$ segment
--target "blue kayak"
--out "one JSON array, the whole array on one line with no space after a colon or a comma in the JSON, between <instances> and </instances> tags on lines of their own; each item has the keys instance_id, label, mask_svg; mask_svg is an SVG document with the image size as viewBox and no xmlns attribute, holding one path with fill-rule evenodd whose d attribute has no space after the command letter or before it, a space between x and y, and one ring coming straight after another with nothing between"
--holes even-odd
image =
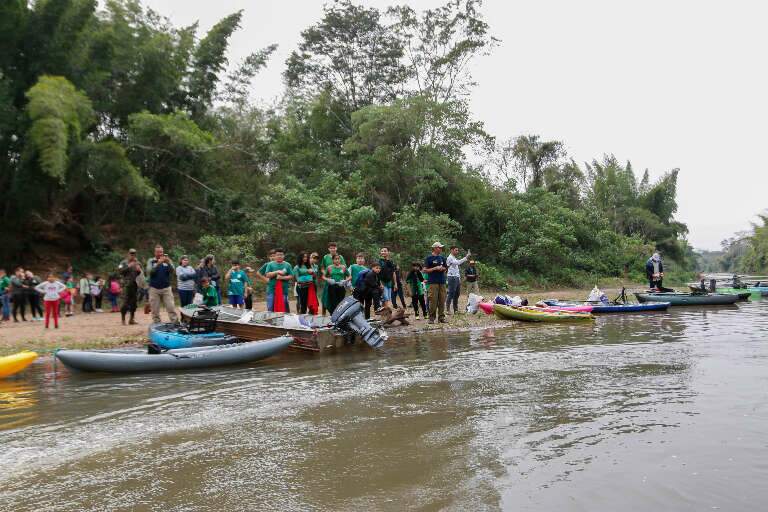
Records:
<instances>
[{"instance_id":1,"label":"blue kayak","mask_svg":"<svg viewBox=\"0 0 768 512\"><path fill-rule=\"evenodd\" d=\"M652 311L661 311L666 310L670 306L670 302L659 302L639 304L609 304L588 302L584 302L583 305L592 305L592 313L626 313ZM561 302L555 299L543 300L543 302L550 306L574 306L583 304Z\"/></svg>"},{"instance_id":2,"label":"blue kayak","mask_svg":"<svg viewBox=\"0 0 768 512\"><path fill-rule=\"evenodd\" d=\"M149 341L163 349L175 349L201 347L206 347L231 344L241 340L233 336L218 332L190 333L185 327L170 323L160 323L150 325L149 330Z\"/></svg>"}]
</instances>

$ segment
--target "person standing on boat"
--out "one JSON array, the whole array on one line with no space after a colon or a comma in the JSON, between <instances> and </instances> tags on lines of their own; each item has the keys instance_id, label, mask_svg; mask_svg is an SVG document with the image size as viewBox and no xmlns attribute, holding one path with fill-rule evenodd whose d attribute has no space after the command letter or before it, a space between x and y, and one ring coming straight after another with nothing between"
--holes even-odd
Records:
<instances>
[{"instance_id":1,"label":"person standing on boat","mask_svg":"<svg viewBox=\"0 0 768 512\"><path fill-rule=\"evenodd\" d=\"M649 283L650 289L656 289L660 291L664 289L662 284L664 273L663 263L659 252L655 252L646 262L646 273Z\"/></svg>"},{"instance_id":2,"label":"person standing on boat","mask_svg":"<svg viewBox=\"0 0 768 512\"><path fill-rule=\"evenodd\" d=\"M461 275L459 267L467 261L472 253L468 250L464 258L458 259L459 248L453 245L450 249L450 253L446 260L448 265L447 276L447 295L446 308L449 313L451 309L451 305L453 305L453 315L458 314L458 300L461 293Z\"/></svg>"},{"instance_id":3,"label":"person standing on boat","mask_svg":"<svg viewBox=\"0 0 768 512\"><path fill-rule=\"evenodd\" d=\"M325 270L333 264L333 259L338 253L338 246L336 242L330 242L328 245L328 253L321 259L320 266L321 277L324 282L321 301L322 305L322 314L327 315L329 310L328 305L328 293L330 284L324 279L325 275ZM342 265L346 266L345 258L340 254L340 260Z\"/></svg>"},{"instance_id":4,"label":"person standing on boat","mask_svg":"<svg viewBox=\"0 0 768 512\"><path fill-rule=\"evenodd\" d=\"M147 271L149 278L149 299L153 323L161 323L160 310L160 305L163 304L167 311L170 322L175 323L178 321L171 284L171 276L174 271L169 257L165 254L162 246L156 245L154 252L154 257L149 259L147 263Z\"/></svg>"},{"instance_id":5,"label":"person standing on boat","mask_svg":"<svg viewBox=\"0 0 768 512\"><path fill-rule=\"evenodd\" d=\"M197 272L190 264L188 255L183 255L180 259L179 264L175 270L177 278L177 290L182 308L193 303L197 277Z\"/></svg>"},{"instance_id":6,"label":"person standing on boat","mask_svg":"<svg viewBox=\"0 0 768 512\"><path fill-rule=\"evenodd\" d=\"M447 296L446 289L446 273L448 269L447 259L442 254L442 250L444 245L439 242L432 243L432 254L425 259L423 270L427 273L428 277L429 323L433 325L437 316L440 323L445 323L445 308Z\"/></svg>"},{"instance_id":7,"label":"person standing on boat","mask_svg":"<svg viewBox=\"0 0 768 512\"><path fill-rule=\"evenodd\" d=\"M138 287L137 278L142 274L143 270L136 256L137 252L136 249L129 249L127 258L118 265L118 274L123 278L122 293L123 291L122 305L120 311L123 326L126 324L126 315L130 312L130 319L129 324L136 324L135 315L138 299Z\"/></svg>"},{"instance_id":8,"label":"person standing on boat","mask_svg":"<svg viewBox=\"0 0 768 512\"><path fill-rule=\"evenodd\" d=\"M267 310L271 312L290 312L290 308L288 296L289 295L290 283L293 279L293 268L288 262L284 261L284 251L281 249L275 249L275 260L270 262L265 266L263 275L268 279L266 301L267 299Z\"/></svg>"}]
</instances>

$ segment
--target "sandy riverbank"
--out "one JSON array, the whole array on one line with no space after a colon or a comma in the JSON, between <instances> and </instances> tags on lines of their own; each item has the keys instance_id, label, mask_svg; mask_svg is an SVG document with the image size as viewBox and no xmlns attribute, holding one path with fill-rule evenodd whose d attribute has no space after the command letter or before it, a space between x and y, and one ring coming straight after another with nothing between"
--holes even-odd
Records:
<instances>
[{"instance_id":1,"label":"sandy riverbank","mask_svg":"<svg viewBox=\"0 0 768 512\"><path fill-rule=\"evenodd\" d=\"M60 319L60 329L45 329L42 321L12 322L4 322L0 327L0 356L24 350L33 350L45 355L58 348L105 348L122 346L141 345L146 341L148 329L151 322L151 315L145 315L141 310L136 314L137 325L122 326L119 313L80 313L70 317ZM428 324L424 318L417 320L410 316L411 325L404 327L392 327L386 328L391 336L403 336L418 332L446 330L469 330L478 328L501 327L506 323L493 317L481 314L474 315L460 314L448 316L448 322L444 324ZM568 289L553 291L531 291L518 294L528 298L531 303L546 297L561 298L587 297L589 290L577 289ZM261 302L256 304L256 310L265 310L265 304ZM484 291L483 296L492 297L497 293L492 291ZM606 290L611 298L618 293L614 290ZM467 302L464 295L460 303L462 309ZM167 320L167 315L163 311L162 318Z\"/></svg>"}]
</instances>

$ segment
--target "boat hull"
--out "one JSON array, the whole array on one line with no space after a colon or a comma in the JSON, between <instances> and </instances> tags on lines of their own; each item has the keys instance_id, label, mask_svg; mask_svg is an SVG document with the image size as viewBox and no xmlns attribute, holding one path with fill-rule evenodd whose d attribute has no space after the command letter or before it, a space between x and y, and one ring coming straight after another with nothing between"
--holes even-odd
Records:
<instances>
[{"instance_id":1,"label":"boat hull","mask_svg":"<svg viewBox=\"0 0 768 512\"><path fill-rule=\"evenodd\" d=\"M502 319L532 322L559 322L582 321L589 321L594 319L593 315L586 313L558 312L552 311L536 311L537 308L525 308L496 304L493 306L495 315Z\"/></svg>"},{"instance_id":2,"label":"boat hull","mask_svg":"<svg viewBox=\"0 0 768 512\"><path fill-rule=\"evenodd\" d=\"M734 294L708 294L704 295L673 293L650 293L636 292L635 295L640 303L657 302L668 302L673 306L695 306L718 305L729 305L733 304L739 300L739 296Z\"/></svg>"},{"instance_id":3,"label":"boat hull","mask_svg":"<svg viewBox=\"0 0 768 512\"><path fill-rule=\"evenodd\" d=\"M650 302L643 304L593 304L591 313L596 314L632 313L636 312L657 311L666 311L671 304L668 302ZM555 300L547 300L546 303L559 304L559 302Z\"/></svg>"},{"instance_id":4,"label":"boat hull","mask_svg":"<svg viewBox=\"0 0 768 512\"><path fill-rule=\"evenodd\" d=\"M116 373L130 373L160 371L193 370L253 362L275 355L288 347L293 340L289 337L281 337L268 340L211 347L201 347L169 350L160 354L151 354L137 350L110 350L98 351L58 350L55 356L70 369L87 372Z\"/></svg>"},{"instance_id":5,"label":"boat hull","mask_svg":"<svg viewBox=\"0 0 768 512\"><path fill-rule=\"evenodd\" d=\"M0 378L8 377L16 374L22 371L26 368L38 357L37 353L30 351L24 351L8 356L0 357Z\"/></svg>"}]
</instances>

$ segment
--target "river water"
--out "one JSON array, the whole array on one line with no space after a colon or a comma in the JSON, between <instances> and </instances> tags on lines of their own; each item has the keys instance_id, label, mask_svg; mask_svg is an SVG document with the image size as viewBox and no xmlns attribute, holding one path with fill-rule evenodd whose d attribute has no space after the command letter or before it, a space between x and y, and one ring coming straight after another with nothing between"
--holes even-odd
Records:
<instances>
[{"instance_id":1,"label":"river water","mask_svg":"<svg viewBox=\"0 0 768 512\"><path fill-rule=\"evenodd\" d=\"M0 382L0 511L131 510L193 511L204 510L394 510L533 510L608 511L765 510L768 495L768 301L723 308L671 308L668 313L602 316L592 325L539 325L512 323L508 328L390 340L380 353L362 348L325 358L291 355L253 366L190 373L125 376L74 375L48 361L37 364L23 378Z\"/></svg>"}]
</instances>

